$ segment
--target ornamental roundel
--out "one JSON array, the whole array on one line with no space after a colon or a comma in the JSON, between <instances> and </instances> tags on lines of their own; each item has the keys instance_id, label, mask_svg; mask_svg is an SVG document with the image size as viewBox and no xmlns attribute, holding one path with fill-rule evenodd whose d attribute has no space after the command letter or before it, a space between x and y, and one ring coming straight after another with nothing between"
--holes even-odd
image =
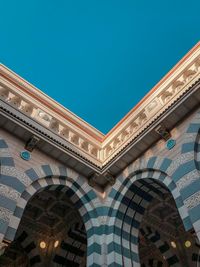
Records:
<instances>
[{"instance_id":1,"label":"ornamental roundel","mask_svg":"<svg viewBox=\"0 0 200 267\"><path fill-rule=\"evenodd\" d=\"M20 154L21 158L27 161L28 161L31 159L31 155L30 152L26 151L21 151Z\"/></svg>"},{"instance_id":2,"label":"ornamental roundel","mask_svg":"<svg viewBox=\"0 0 200 267\"><path fill-rule=\"evenodd\" d=\"M172 139L169 139L166 143L166 147L169 151L170 150L176 145L176 140Z\"/></svg>"}]
</instances>

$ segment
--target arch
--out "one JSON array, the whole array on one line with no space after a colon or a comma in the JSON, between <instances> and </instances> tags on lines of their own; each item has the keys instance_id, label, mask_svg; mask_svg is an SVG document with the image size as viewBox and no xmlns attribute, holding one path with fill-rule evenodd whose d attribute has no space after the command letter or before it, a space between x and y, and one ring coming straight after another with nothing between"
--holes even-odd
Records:
<instances>
[{"instance_id":1,"label":"arch","mask_svg":"<svg viewBox=\"0 0 200 267\"><path fill-rule=\"evenodd\" d=\"M152 157L147 160L140 159L131 164L117 177L117 181L110 192L108 197L110 204L109 217L113 217L118 210L122 200L125 195L129 190L132 184L137 180L143 180L147 178L151 178L155 180L159 181L167 187L171 193L174 198L176 204L186 230L190 230L193 226L191 223L187 208L185 206L177 184L173 179L173 175L176 171L179 160L173 162L171 159L159 157Z\"/></svg>"},{"instance_id":2,"label":"arch","mask_svg":"<svg viewBox=\"0 0 200 267\"><path fill-rule=\"evenodd\" d=\"M87 251L89 260L88 259L89 263L93 264L94 259L94 255L93 250L95 250L94 246L95 242L100 248L100 243L95 236L94 232L95 226L97 229L99 225L98 216L96 210L92 201L96 198L96 194L88 184L86 179L74 171L69 168L66 168L62 166L52 165L43 165L38 167L32 168L26 171L22 177L25 178L21 180L21 176L13 177L13 179L8 180L7 186L14 187L17 192L19 196L16 200L12 202L12 205L9 211L11 215L9 219L9 222L5 228L2 239L5 239L10 241L14 240L15 235L27 203L32 196L36 193L42 190L46 187L53 187L57 190L64 190L76 207L80 214L83 220L85 227L87 235L88 243L88 247Z\"/></svg>"},{"instance_id":3,"label":"arch","mask_svg":"<svg viewBox=\"0 0 200 267\"><path fill-rule=\"evenodd\" d=\"M152 198L167 188L174 198L177 208L186 230L192 229L192 225L188 213L187 209L184 205L182 198L176 184L167 173L173 172L172 170L176 169L173 162L170 159L153 157L146 161L138 161L132 164L118 177L118 181L111 191L109 195L111 206L112 207L109 212L109 217L113 218L112 223L114 220L113 227L110 223L110 232L113 233L113 238L111 242L107 239L108 250L113 259L113 261L110 266L114 263L117 267L119 265L130 266L140 266L138 254L138 233L140 224L145 210Z\"/></svg>"},{"instance_id":4,"label":"arch","mask_svg":"<svg viewBox=\"0 0 200 267\"><path fill-rule=\"evenodd\" d=\"M199 141L200 137L200 111L198 111L189 125L183 137L184 142L181 148L181 157L185 159L183 163L179 168L179 174L178 173L178 168L174 175L177 181L177 185L179 189L183 199L185 205L188 209L189 214L195 230L200 241L200 164L199 160L200 150L200 145ZM180 171L181 167L183 171Z\"/></svg>"},{"instance_id":5,"label":"arch","mask_svg":"<svg viewBox=\"0 0 200 267\"><path fill-rule=\"evenodd\" d=\"M53 186L57 187L57 190L62 190L64 187L69 189L65 191L70 197L73 203L75 204L83 218L84 222L86 225L86 230L88 227L88 221L93 217L94 209L92 206L92 201L96 196L95 192L90 188L83 177L78 175L77 173L70 169L62 166L50 165L43 165L38 167L32 168L26 171L25 175L29 182L28 186L22 183L19 177L15 177L19 190L20 197L17 199L15 207L9 223L5 238L12 241L13 240L22 215L27 203L32 196L44 188L49 186ZM8 181L8 185L12 187L12 181Z\"/></svg>"}]
</instances>

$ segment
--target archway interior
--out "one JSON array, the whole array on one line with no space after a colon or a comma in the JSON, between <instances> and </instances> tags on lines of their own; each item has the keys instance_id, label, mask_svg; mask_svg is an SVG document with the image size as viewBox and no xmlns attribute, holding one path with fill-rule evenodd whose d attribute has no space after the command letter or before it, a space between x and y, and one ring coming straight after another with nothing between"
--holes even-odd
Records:
<instances>
[{"instance_id":1,"label":"archway interior","mask_svg":"<svg viewBox=\"0 0 200 267\"><path fill-rule=\"evenodd\" d=\"M145 179L144 181L140 180L136 183L139 188L147 192L153 197L149 202L146 207L140 223L139 236L139 256L142 267L167 267L172 266L196 267L200 266L200 246L193 229L186 232L173 197L169 190L162 184L156 180L150 179Z\"/></svg>"},{"instance_id":2,"label":"archway interior","mask_svg":"<svg viewBox=\"0 0 200 267\"><path fill-rule=\"evenodd\" d=\"M50 186L35 194L28 202L14 240L8 247L0 258L0 266L7 267L21 266L20 267L34 266L55 267L53 266L82 267L86 267L86 254L87 242L86 233L82 219L78 211L65 192L67 188L60 186Z\"/></svg>"}]
</instances>

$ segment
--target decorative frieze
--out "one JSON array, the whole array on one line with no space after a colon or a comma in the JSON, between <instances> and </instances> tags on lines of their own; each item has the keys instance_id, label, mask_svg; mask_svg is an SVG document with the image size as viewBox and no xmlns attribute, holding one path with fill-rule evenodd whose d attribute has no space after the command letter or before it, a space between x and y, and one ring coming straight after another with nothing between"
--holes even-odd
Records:
<instances>
[{"instance_id":1,"label":"decorative frieze","mask_svg":"<svg viewBox=\"0 0 200 267\"><path fill-rule=\"evenodd\" d=\"M41 109L26 101L21 95L15 94L15 92L10 89L10 90L2 85L0 87L0 98L15 108L24 113L28 116L32 118L37 121L45 127L49 129L63 138L75 146L87 153L92 157L98 160L99 150L101 148L91 142L90 140L86 139L81 135L73 130L69 128L60 121L51 115Z\"/></svg>"},{"instance_id":2,"label":"decorative frieze","mask_svg":"<svg viewBox=\"0 0 200 267\"><path fill-rule=\"evenodd\" d=\"M129 113L108 135L104 136L80 119L65 110L66 114L70 115L70 120L62 118L59 112L62 107L55 103L35 88L31 87L32 96L28 98L27 89L24 95L21 85L29 89L30 85L24 81L19 82L19 78L12 76L15 83L17 79L20 86L20 90L9 81L6 80L5 75L0 78L0 98L7 103L16 109L25 114L65 140L70 144L70 148L87 159L88 156L101 167L106 164L148 127L153 122L162 114L184 94L190 89L192 85L200 79L200 46L198 46L195 51L168 75L143 101L138 107ZM0 74L5 72L8 75L10 71L0 64ZM77 126L77 120L81 126L81 131ZM87 131L89 127L91 131Z\"/></svg>"},{"instance_id":3,"label":"decorative frieze","mask_svg":"<svg viewBox=\"0 0 200 267\"><path fill-rule=\"evenodd\" d=\"M124 123L124 127L120 130L120 125L111 136L111 138L106 138L111 140L109 142L105 140L103 144L103 157L104 155L103 161L105 165L108 161L112 158L125 146L141 133L152 122L157 118L174 103L198 80L200 79L200 57L197 57L189 67L188 66L177 75L173 80L169 82L165 82L165 86L160 86L161 88L158 87L154 94L148 98L143 102L141 106L132 113L126 121L128 123Z\"/></svg>"}]
</instances>

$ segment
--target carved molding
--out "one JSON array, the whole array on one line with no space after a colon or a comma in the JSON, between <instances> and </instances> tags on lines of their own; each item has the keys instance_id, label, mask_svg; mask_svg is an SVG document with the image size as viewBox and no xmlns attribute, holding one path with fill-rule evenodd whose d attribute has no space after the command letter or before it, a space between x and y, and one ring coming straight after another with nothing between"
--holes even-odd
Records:
<instances>
[{"instance_id":1,"label":"carved molding","mask_svg":"<svg viewBox=\"0 0 200 267\"><path fill-rule=\"evenodd\" d=\"M31 118L35 120L45 127L57 134L77 148L89 154L92 158L99 159L99 153L100 147L89 140L76 131L71 126L71 128L63 123L62 121L57 119L50 114L40 108L38 102L38 106L37 106L23 98L23 95L17 95L15 91L8 87L4 86L0 78L0 98L16 109L17 109Z\"/></svg>"},{"instance_id":2,"label":"carved molding","mask_svg":"<svg viewBox=\"0 0 200 267\"><path fill-rule=\"evenodd\" d=\"M157 87L146 97L142 103L129 114L109 133L105 137L75 115L71 114L68 110L65 110L66 114L70 115L72 119L69 121L62 117L58 111L63 110L61 106L55 103L52 109L49 108L54 102L35 88L31 86L31 96L25 91L30 85L4 66L0 64L0 99L29 117L65 140L69 143L74 150L87 159L87 155L98 163L99 167L105 166L109 162L123 149L148 127L154 121L173 104L190 89L192 90L191 86L200 79L200 44L198 44L194 50L171 72L163 82L159 83ZM78 128L77 123L78 119L82 129ZM17 80L20 88L15 84ZM44 102L48 103L45 107ZM91 127L90 132L87 130ZM24 89L23 93L22 84Z\"/></svg>"},{"instance_id":3,"label":"carved molding","mask_svg":"<svg viewBox=\"0 0 200 267\"><path fill-rule=\"evenodd\" d=\"M116 129L115 132L110 139L109 142L104 141L103 146L103 163L105 164L111 160L114 156L143 131L165 111L173 104L184 94L189 90L194 83L200 79L200 55L194 61L177 75L173 80L166 84L164 88L159 88L155 91L154 95L149 97L146 101L143 102L141 106L132 113L127 124L121 129Z\"/></svg>"}]
</instances>

